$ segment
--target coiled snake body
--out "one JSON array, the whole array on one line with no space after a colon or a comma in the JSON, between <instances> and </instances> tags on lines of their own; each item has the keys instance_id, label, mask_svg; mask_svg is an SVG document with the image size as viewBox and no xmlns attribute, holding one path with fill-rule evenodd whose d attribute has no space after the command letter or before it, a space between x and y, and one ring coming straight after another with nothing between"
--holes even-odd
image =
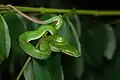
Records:
<instances>
[{"instance_id":1,"label":"coiled snake body","mask_svg":"<svg viewBox=\"0 0 120 80\"><path fill-rule=\"evenodd\" d=\"M43 21L41 21L33 19L30 17L26 15L11 5L7 5L7 7L9 7L13 9L19 13L20 14L27 19L28 19L33 22L40 24L42 25L37 29L33 31L29 31L25 32L24 33L20 35L19 40L20 47L29 55L33 57L33 58L42 59L40 60L47 59L49 57L52 52L52 51L57 52L62 52L68 55L75 57L79 57L80 55L80 54L77 49L76 49L68 44L66 40L59 35L58 36L57 31L61 26L62 28L63 23L63 19L59 16L55 16L47 20ZM35 40L40 38L47 32L48 32L52 35L47 36L42 40L40 44L40 48L37 48L33 46L33 45L29 43L31 40ZM58 22L54 25L56 26L50 25L50 23L54 22L56 21Z\"/></svg>"},{"instance_id":2,"label":"coiled snake body","mask_svg":"<svg viewBox=\"0 0 120 80\"><path fill-rule=\"evenodd\" d=\"M44 25L42 25L37 29L34 31L28 31L24 33L21 36L20 34L19 40L21 48L29 55L35 58L40 59L47 59L50 55L53 52L51 51L58 52L62 52L66 54L71 56L78 57L80 56L80 53L73 47L68 44L67 41L63 40L65 39L60 36L61 35L56 34L57 30L62 26L63 22L64 21L60 18L62 17L56 16L46 21L46 25L44 22ZM50 36L46 36L42 41L40 45L40 48L39 49L34 47L33 45L29 43L29 41L38 39L42 37L45 33L45 32L49 32L51 34ZM55 27L52 25L48 25L48 23L51 23L55 21L56 20L58 20L55 26Z\"/></svg>"}]
</instances>

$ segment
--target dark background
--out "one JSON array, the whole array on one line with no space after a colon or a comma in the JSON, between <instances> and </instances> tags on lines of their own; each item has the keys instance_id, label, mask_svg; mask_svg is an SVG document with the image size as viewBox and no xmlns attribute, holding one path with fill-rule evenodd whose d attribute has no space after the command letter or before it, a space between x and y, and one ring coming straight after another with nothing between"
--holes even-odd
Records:
<instances>
[{"instance_id":1,"label":"dark background","mask_svg":"<svg viewBox=\"0 0 120 80\"><path fill-rule=\"evenodd\" d=\"M120 9L119 6L119 0L118 1L116 0L117 1L113 0L108 0L110 1L102 0L94 0L96 1L92 0L0 0L0 3L3 4L11 4L15 5L28 6L34 6L41 7L39 6L49 7L64 8L74 8L72 7L79 9L93 9L96 10L94 9L105 10L119 10Z\"/></svg>"},{"instance_id":2,"label":"dark background","mask_svg":"<svg viewBox=\"0 0 120 80\"><path fill-rule=\"evenodd\" d=\"M110 1L105 1L105 0L103 1L97 0L93 1L87 0L80 1L82 0L0 0L0 4L12 4L14 6L25 6L38 7L42 7L40 6L48 8L50 7L51 8L61 8L70 9L74 8L79 9L96 10L120 10L119 4L115 4L120 2L109 0ZM89 18L93 20L93 19L96 20L104 22L108 22L116 20L114 19L119 19L119 16L100 16L96 17L87 15L81 17L84 18ZM11 76L10 75L5 73L5 74L2 75L2 77L7 78L6 75L7 75ZM4 80L6 80L5 78Z\"/></svg>"},{"instance_id":3,"label":"dark background","mask_svg":"<svg viewBox=\"0 0 120 80\"><path fill-rule=\"evenodd\" d=\"M74 8L78 9L82 9L93 10L120 10L119 4L119 0L118 1L116 0L117 1L109 0L110 1L106 0L108 1L104 0L94 0L96 1L92 0L0 0L0 4L10 4L18 6L25 6L38 7L42 7L40 6L48 8L50 7L51 8L62 8L67 9L65 8L70 9ZM94 19L97 20L105 22L107 22L115 20L116 18L119 19L120 17L118 16L100 16L96 17L92 16L89 16L89 17Z\"/></svg>"}]
</instances>

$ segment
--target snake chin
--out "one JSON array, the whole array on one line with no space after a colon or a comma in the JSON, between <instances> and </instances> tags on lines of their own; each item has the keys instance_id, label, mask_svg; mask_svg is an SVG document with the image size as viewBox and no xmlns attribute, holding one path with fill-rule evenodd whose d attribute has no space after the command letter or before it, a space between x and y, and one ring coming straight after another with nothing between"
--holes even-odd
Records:
<instances>
[{"instance_id":1,"label":"snake chin","mask_svg":"<svg viewBox=\"0 0 120 80\"><path fill-rule=\"evenodd\" d=\"M80 54L76 53L78 54L69 52L63 52L66 54L73 57L80 57Z\"/></svg>"},{"instance_id":2,"label":"snake chin","mask_svg":"<svg viewBox=\"0 0 120 80\"><path fill-rule=\"evenodd\" d=\"M67 45L62 49L62 52L70 56L76 57L80 57L80 54L78 50L71 46Z\"/></svg>"}]
</instances>

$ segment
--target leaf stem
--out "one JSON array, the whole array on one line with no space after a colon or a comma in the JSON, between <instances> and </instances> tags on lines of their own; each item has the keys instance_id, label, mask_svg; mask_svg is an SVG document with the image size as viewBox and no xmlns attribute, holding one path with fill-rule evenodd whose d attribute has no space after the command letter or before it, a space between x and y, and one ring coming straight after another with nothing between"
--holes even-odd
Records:
<instances>
[{"instance_id":1,"label":"leaf stem","mask_svg":"<svg viewBox=\"0 0 120 80\"><path fill-rule=\"evenodd\" d=\"M27 7L17 6L13 6L15 7L23 12L31 12L46 13L72 13L82 15L87 15L102 16L109 16L116 15L120 15L120 10L84 10L70 9L61 9L49 8L39 7L41 8L31 7ZM0 5L0 13L9 13L10 11L15 12L14 10L10 10L7 6L6 8L6 5Z\"/></svg>"}]
</instances>

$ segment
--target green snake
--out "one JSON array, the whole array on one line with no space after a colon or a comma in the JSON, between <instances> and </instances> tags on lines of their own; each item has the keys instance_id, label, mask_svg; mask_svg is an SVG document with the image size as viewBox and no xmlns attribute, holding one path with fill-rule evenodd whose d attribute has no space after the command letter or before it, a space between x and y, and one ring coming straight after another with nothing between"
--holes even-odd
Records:
<instances>
[{"instance_id":1,"label":"green snake","mask_svg":"<svg viewBox=\"0 0 120 80\"><path fill-rule=\"evenodd\" d=\"M80 56L79 52L73 47L69 45L68 45L67 41L66 41L60 36L56 34L58 28L60 28L63 23L62 24L62 20L60 23L55 25L55 27L52 25L42 25L37 29L33 31L28 31L22 34L22 36L21 34L19 38L20 46L27 54L35 58L40 59L47 59L50 55L53 52L51 51L58 52L62 52L66 54L71 56L78 57ZM37 48L30 44L29 41L38 39L42 37L45 33L46 32L48 32L52 35L48 37L48 36L43 40L42 41L40 45L40 49ZM61 18L58 16L56 16L51 19L56 18ZM58 19L57 19L55 20L60 20ZM48 21L47 23L49 23Z\"/></svg>"},{"instance_id":2,"label":"green snake","mask_svg":"<svg viewBox=\"0 0 120 80\"><path fill-rule=\"evenodd\" d=\"M25 32L19 36L19 42L20 46L26 53L34 58L40 59L41 60L46 59L51 56L52 51L57 52L62 52L68 55L75 57L79 57L80 55L80 54L77 49L76 49L68 44L66 40L59 35L58 36L57 31L61 26L62 28L63 23L63 19L59 16L55 16L47 20L43 21L34 21L30 18L27 16L27 20L28 18L30 19L34 22L41 24L42 24L39 28L33 31L29 31ZM51 35L47 36L42 40L39 48L34 47L33 45L29 43L30 41L38 39L42 37L46 32L49 32L50 34ZM25 15L12 6L11 5L7 5L7 6L12 8L18 12L25 17L26 17L26 15ZM54 25L56 26L51 25L50 23L54 22L56 21L58 22Z\"/></svg>"}]
</instances>

